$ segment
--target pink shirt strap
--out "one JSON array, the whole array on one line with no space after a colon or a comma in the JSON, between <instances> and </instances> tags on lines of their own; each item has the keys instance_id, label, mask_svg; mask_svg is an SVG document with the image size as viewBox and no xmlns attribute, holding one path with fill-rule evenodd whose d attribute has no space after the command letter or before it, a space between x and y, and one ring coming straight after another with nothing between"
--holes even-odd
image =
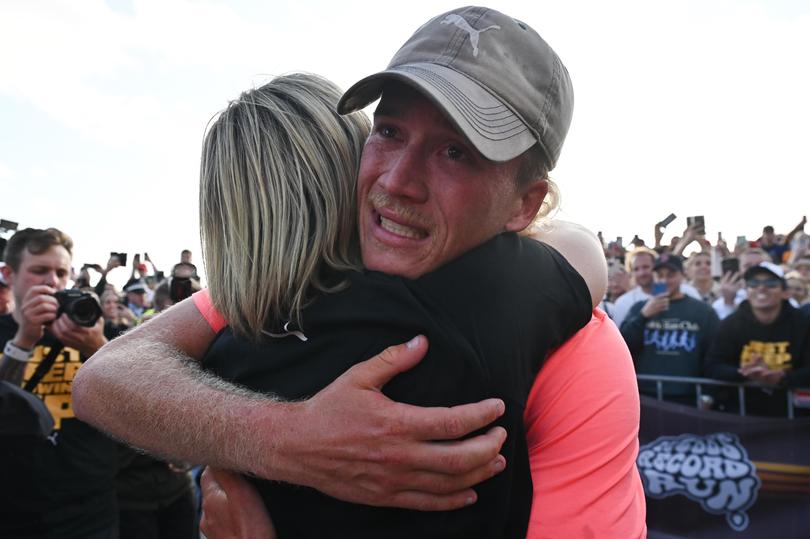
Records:
<instances>
[{"instance_id":1,"label":"pink shirt strap","mask_svg":"<svg viewBox=\"0 0 810 539\"><path fill-rule=\"evenodd\" d=\"M213 305L210 298L209 290L206 288L192 294L192 298L193 302L214 333L217 333L228 325L226 321Z\"/></svg>"}]
</instances>

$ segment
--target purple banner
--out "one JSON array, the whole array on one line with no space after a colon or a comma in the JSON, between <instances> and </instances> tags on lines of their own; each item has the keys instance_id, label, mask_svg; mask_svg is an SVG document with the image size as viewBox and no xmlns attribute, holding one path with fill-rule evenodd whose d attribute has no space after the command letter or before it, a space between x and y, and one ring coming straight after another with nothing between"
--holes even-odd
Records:
<instances>
[{"instance_id":1,"label":"purple banner","mask_svg":"<svg viewBox=\"0 0 810 539\"><path fill-rule=\"evenodd\" d=\"M746 417L697 409L642 396L639 456L637 462L647 497L647 520L650 538L711 538L770 537L782 539L805 539L810 537L810 418L793 419Z\"/></svg>"}]
</instances>

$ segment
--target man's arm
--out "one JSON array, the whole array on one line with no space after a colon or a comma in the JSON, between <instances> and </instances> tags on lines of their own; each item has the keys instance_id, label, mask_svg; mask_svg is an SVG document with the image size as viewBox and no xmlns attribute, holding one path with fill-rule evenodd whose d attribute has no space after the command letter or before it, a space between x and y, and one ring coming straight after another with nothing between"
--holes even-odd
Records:
<instances>
[{"instance_id":1,"label":"man's arm","mask_svg":"<svg viewBox=\"0 0 810 539\"><path fill-rule=\"evenodd\" d=\"M784 241L783 245L789 245L793 238L798 232L803 231L804 227L807 222L806 216L803 216L799 223L786 235Z\"/></svg>"},{"instance_id":2,"label":"man's arm","mask_svg":"<svg viewBox=\"0 0 810 539\"><path fill-rule=\"evenodd\" d=\"M236 387L202 371L195 358L201 358L215 335L191 300L186 300L145 324L109 343L80 368L72 388L76 416L134 445L167 458L207 464L254 474L261 477L309 486L345 501L437 511L456 508L475 502L475 493L470 487L501 471L506 463L498 453L507 433L497 426L485 434L461 441L451 441L485 426L503 413L504 403L496 399L450 408L420 408L390 401L379 390L390 378L416 365L428 348L424 337L387 350L364 363L358 364L310 399L298 402L283 402Z\"/></svg>"}]
</instances>

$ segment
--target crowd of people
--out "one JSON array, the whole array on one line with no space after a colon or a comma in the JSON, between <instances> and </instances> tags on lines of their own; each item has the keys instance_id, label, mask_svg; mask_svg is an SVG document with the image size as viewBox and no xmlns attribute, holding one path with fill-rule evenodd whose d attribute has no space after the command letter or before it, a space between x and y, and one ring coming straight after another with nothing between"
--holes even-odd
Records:
<instances>
[{"instance_id":1,"label":"crowd of people","mask_svg":"<svg viewBox=\"0 0 810 539\"><path fill-rule=\"evenodd\" d=\"M199 499L186 463L161 461L116 441L75 420L69 388L78 367L99 348L200 289L199 278L189 250L184 250L168 276L156 268L147 254L133 256L129 278L121 291L106 279L110 272L126 263L126 255L114 252L105 267L87 263L77 270L71 263L73 239L57 229L25 229L16 233L6 245L0 276L0 333L5 357L27 357L27 362L4 361L0 367L3 406L2 441L3 457L14 464L2 490L4 510L28 515L22 529L4 513L1 535L13 537L44 533L56 527L84 537L94 537L99 528L120 538L171 537L197 539ZM61 511L48 510L47 516L40 519L32 508L37 505L35 478L42 476L56 481L50 495ZM25 390L41 396L42 401L21 401L15 387L24 383ZM28 486L22 489L8 489L9 484ZM87 454L76 453L78 447L86 448ZM13 403L27 403L21 411ZM23 443L25 458L18 451ZM15 363L25 368L8 368Z\"/></svg>"},{"instance_id":2,"label":"crowd of people","mask_svg":"<svg viewBox=\"0 0 810 539\"><path fill-rule=\"evenodd\" d=\"M807 219L803 217L788 234L776 234L772 226L764 226L761 237L751 242L740 236L731 248L719 234L714 244L704 236L701 224L690 224L681 237L675 236L669 245L661 245L663 225L655 225L655 243L651 249L637 235L633 240L631 250L625 250L615 241L604 248L609 262L609 286L602 307L619 327L632 353L638 374L708 378L729 382L753 382L756 387L746 389L744 404L739 401L736 391L709 388L700 406L736 412L743 406L748 414L784 416L787 410L786 389L810 387L810 260L809 237L803 232ZM665 400L696 404L695 384L669 382L662 386ZM652 381L639 383L642 394L657 395L657 387Z\"/></svg>"}]
</instances>

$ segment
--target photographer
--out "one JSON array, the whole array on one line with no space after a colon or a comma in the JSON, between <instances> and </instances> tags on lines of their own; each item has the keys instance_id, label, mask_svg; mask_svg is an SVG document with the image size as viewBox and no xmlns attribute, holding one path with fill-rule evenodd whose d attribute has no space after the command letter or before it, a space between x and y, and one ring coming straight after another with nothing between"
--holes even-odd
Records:
<instances>
[{"instance_id":1,"label":"photographer","mask_svg":"<svg viewBox=\"0 0 810 539\"><path fill-rule=\"evenodd\" d=\"M28 229L17 232L9 241L5 251L6 266L2 268L3 276L11 289L16 306L12 314L0 316L0 345L4 349L0 361L0 379L25 388L43 400L53 419L54 429L49 437L19 437L0 444L0 477L4 478L0 498L0 537L112 537L117 530L117 513L113 480L116 470L115 443L105 435L74 417L71 399L73 378L84 360L106 343L100 307L94 298L77 290L65 291L70 274L72 239L57 229ZM41 378L34 384L26 383L36 376Z\"/></svg>"}]
</instances>

